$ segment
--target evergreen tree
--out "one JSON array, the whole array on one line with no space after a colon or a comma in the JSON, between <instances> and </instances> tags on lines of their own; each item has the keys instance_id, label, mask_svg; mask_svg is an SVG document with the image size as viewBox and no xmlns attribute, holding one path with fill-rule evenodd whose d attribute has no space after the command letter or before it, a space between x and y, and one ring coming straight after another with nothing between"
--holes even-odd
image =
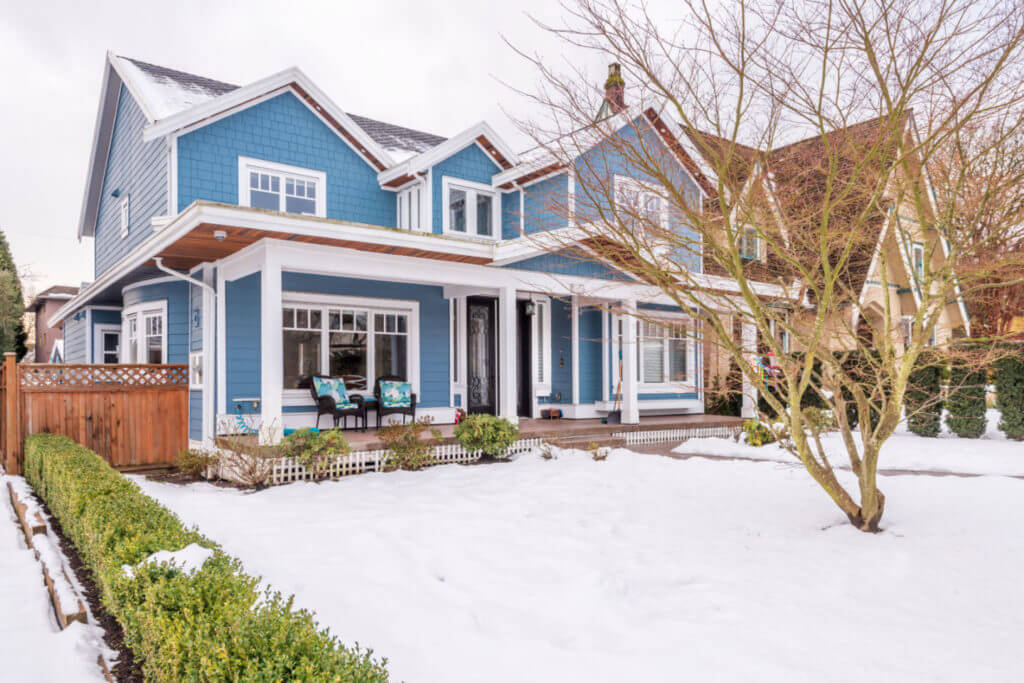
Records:
<instances>
[{"instance_id":1,"label":"evergreen tree","mask_svg":"<svg viewBox=\"0 0 1024 683\"><path fill-rule=\"evenodd\" d=\"M25 309L20 279L5 234L0 229L0 353L15 352L19 361L27 354L27 336L22 319Z\"/></svg>"},{"instance_id":2,"label":"evergreen tree","mask_svg":"<svg viewBox=\"0 0 1024 683\"><path fill-rule=\"evenodd\" d=\"M993 375L997 391L996 407L1000 410L1001 416L999 427L1009 439L1024 441L1024 344L1006 344L1005 355L995 362Z\"/></svg>"},{"instance_id":3,"label":"evergreen tree","mask_svg":"<svg viewBox=\"0 0 1024 683\"><path fill-rule=\"evenodd\" d=\"M935 437L940 433L943 405L940 388L943 360L934 353L925 351L918 358L916 365L909 378L905 395L905 409L908 416L909 430L920 436Z\"/></svg>"}]
</instances>

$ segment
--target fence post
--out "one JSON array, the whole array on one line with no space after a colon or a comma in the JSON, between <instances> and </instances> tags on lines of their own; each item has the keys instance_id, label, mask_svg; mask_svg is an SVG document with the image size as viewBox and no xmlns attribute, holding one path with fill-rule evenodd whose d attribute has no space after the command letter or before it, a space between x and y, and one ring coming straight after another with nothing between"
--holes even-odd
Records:
<instances>
[{"instance_id":1,"label":"fence post","mask_svg":"<svg viewBox=\"0 0 1024 683\"><path fill-rule=\"evenodd\" d=\"M18 370L16 352L5 352L3 361L6 401L3 407L7 429L4 436L4 452L6 457L5 468L8 474L15 475L22 474L20 463L21 442L20 437L21 428L20 419L20 378Z\"/></svg>"}]
</instances>

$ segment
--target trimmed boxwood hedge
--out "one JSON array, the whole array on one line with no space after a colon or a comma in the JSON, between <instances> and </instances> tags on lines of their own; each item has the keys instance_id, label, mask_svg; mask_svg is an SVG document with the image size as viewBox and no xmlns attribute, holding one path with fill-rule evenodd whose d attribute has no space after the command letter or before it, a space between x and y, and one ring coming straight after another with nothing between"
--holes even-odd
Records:
<instances>
[{"instance_id":1,"label":"trimmed boxwood hedge","mask_svg":"<svg viewBox=\"0 0 1024 683\"><path fill-rule=\"evenodd\" d=\"M980 438L986 431L986 402L985 391L988 369L955 356L950 363L950 388L946 403L947 412L946 422L950 430L962 438Z\"/></svg>"},{"instance_id":2,"label":"trimmed boxwood hedge","mask_svg":"<svg viewBox=\"0 0 1024 683\"><path fill-rule=\"evenodd\" d=\"M1024 440L1024 344L1005 344L1003 350L1006 354L995 361L993 369L994 381L997 392L996 405L1001 415L999 427L1010 440Z\"/></svg>"},{"instance_id":3,"label":"trimmed boxwood hedge","mask_svg":"<svg viewBox=\"0 0 1024 683\"><path fill-rule=\"evenodd\" d=\"M260 592L257 579L244 573L241 563L196 531L185 528L181 521L89 450L62 436L36 433L25 440L25 476L50 509L92 573L104 605L124 629L125 642L141 660L145 679L157 681L291 680L388 681L384 663L373 658L369 652L345 647L326 630L319 629L309 611L292 609L292 601L275 592ZM135 566L155 551L180 549L193 543L215 550L213 556L192 576L167 566L148 563L135 568L130 578L121 566Z\"/></svg>"},{"instance_id":4,"label":"trimmed boxwood hedge","mask_svg":"<svg viewBox=\"0 0 1024 683\"><path fill-rule=\"evenodd\" d=\"M936 437L940 433L943 405L941 399L941 377L945 359L933 352L925 351L920 354L909 377L905 394L905 407L908 418L908 427L911 432L923 437Z\"/></svg>"}]
</instances>

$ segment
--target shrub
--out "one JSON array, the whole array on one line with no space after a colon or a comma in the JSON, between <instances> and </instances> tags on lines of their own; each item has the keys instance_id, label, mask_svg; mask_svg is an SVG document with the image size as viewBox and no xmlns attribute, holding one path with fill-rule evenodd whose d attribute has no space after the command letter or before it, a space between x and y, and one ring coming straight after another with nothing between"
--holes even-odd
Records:
<instances>
[{"instance_id":1,"label":"shrub","mask_svg":"<svg viewBox=\"0 0 1024 683\"><path fill-rule=\"evenodd\" d=\"M935 437L940 433L943 404L941 397L941 381L944 362L939 355L925 351L920 355L909 377L904 402L905 410L908 417L908 427L911 432L924 437Z\"/></svg>"},{"instance_id":2,"label":"shrub","mask_svg":"<svg viewBox=\"0 0 1024 683\"><path fill-rule=\"evenodd\" d=\"M284 437L281 443L281 455L292 458L301 465L317 479L321 478L326 475L327 466L338 457L351 454L352 449L346 437L338 430L321 431L307 428L292 433Z\"/></svg>"},{"instance_id":3,"label":"shrub","mask_svg":"<svg viewBox=\"0 0 1024 683\"><path fill-rule=\"evenodd\" d=\"M519 437L519 429L506 419L484 414L474 414L466 417L455 427L454 434L456 439L465 450L470 452L481 451L485 454L497 458L507 457L507 450Z\"/></svg>"},{"instance_id":4,"label":"shrub","mask_svg":"<svg viewBox=\"0 0 1024 683\"><path fill-rule=\"evenodd\" d=\"M947 412L946 423L952 431L962 438L979 438L984 434L986 427L986 412L985 389L987 378L987 373L984 367L975 362L961 350L950 362L950 388L946 403Z\"/></svg>"},{"instance_id":5,"label":"shrub","mask_svg":"<svg viewBox=\"0 0 1024 683\"><path fill-rule=\"evenodd\" d=\"M810 407L823 408L826 404L820 393L821 363L818 359L813 361L811 370L812 378L800 401L801 409ZM788 399L788 393L784 378L781 374L776 380L770 377L766 379L767 387L767 392L776 397L785 405ZM758 411L774 419L778 417L775 411L763 396L758 396ZM799 364L803 362L804 354L800 352L794 352L781 362ZM739 401L742 405L742 394Z\"/></svg>"},{"instance_id":6,"label":"shrub","mask_svg":"<svg viewBox=\"0 0 1024 683\"><path fill-rule=\"evenodd\" d=\"M728 373L724 377L718 374L712 379L706 392L705 405L705 413L713 415L740 417L742 410L742 374L736 363L730 362Z\"/></svg>"},{"instance_id":7,"label":"shrub","mask_svg":"<svg viewBox=\"0 0 1024 683\"><path fill-rule=\"evenodd\" d=\"M218 458L216 454L205 450L197 449L185 449L180 452L176 461L176 465L179 471L197 478L206 478L209 470L217 464Z\"/></svg>"},{"instance_id":8,"label":"shrub","mask_svg":"<svg viewBox=\"0 0 1024 683\"><path fill-rule=\"evenodd\" d=\"M1005 355L994 362L994 380L997 392L996 405L1001 414L999 429L1005 433L1008 439L1017 440L1024 440L1024 345L1020 344L1006 345Z\"/></svg>"},{"instance_id":9,"label":"shrub","mask_svg":"<svg viewBox=\"0 0 1024 683\"><path fill-rule=\"evenodd\" d=\"M102 603L123 628L126 643L141 661L145 679L157 681L200 680L327 680L387 681L384 663L373 659L368 651L347 648L325 630L319 629L309 612L292 609L292 601L272 591L260 592L258 579L244 573L240 562L195 530L186 529L177 517L108 466L99 456L63 436L36 434L25 440L25 476L60 523L65 534L78 551L97 585ZM215 552L195 574L186 574L168 565L141 562L156 551L181 549L194 542ZM124 564L134 568L131 577L121 569Z\"/></svg>"},{"instance_id":10,"label":"shrub","mask_svg":"<svg viewBox=\"0 0 1024 683\"><path fill-rule=\"evenodd\" d=\"M803 418L805 422L814 432L821 433L833 430L837 428L837 423L832 411L813 406L803 408Z\"/></svg>"},{"instance_id":11,"label":"shrub","mask_svg":"<svg viewBox=\"0 0 1024 683\"><path fill-rule=\"evenodd\" d=\"M434 442L440 441L440 431L431 426L433 420L428 416L407 424L401 423L387 425L378 430L378 436L390 452L384 467L385 471L402 470L417 470L430 466L435 462L431 452L434 444L421 438L422 433L429 431Z\"/></svg>"},{"instance_id":12,"label":"shrub","mask_svg":"<svg viewBox=\"0 0 1024 683\"><path fill-rule=\"evenodd\" d=\"M769 427L763 423L753 419L747 420L743 423L743 431L746 437L746 442L752 446L759 447L776 441L775 435Z\"/></svg>"}]
</instances>

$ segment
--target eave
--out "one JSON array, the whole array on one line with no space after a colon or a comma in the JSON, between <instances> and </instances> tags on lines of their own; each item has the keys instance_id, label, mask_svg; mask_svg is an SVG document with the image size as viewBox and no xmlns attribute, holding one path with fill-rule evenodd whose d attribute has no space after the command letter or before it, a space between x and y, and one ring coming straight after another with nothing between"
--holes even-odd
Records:
<instances>
[{"instance_id":1,"label":"eave","mask_svg":"<svg viewBox=\"0 0 1024 683\"><path fill-rule=\"evenodd\" d=\"M500 169L506 170L512 168L517 162L517 156L487 122L479 122L442 143L426 151L392 167L378 173L378 181L382 187L389 189L397 189L425 173L433 166L471 144L477 144Z\"/></svg>"}]
</instances>

